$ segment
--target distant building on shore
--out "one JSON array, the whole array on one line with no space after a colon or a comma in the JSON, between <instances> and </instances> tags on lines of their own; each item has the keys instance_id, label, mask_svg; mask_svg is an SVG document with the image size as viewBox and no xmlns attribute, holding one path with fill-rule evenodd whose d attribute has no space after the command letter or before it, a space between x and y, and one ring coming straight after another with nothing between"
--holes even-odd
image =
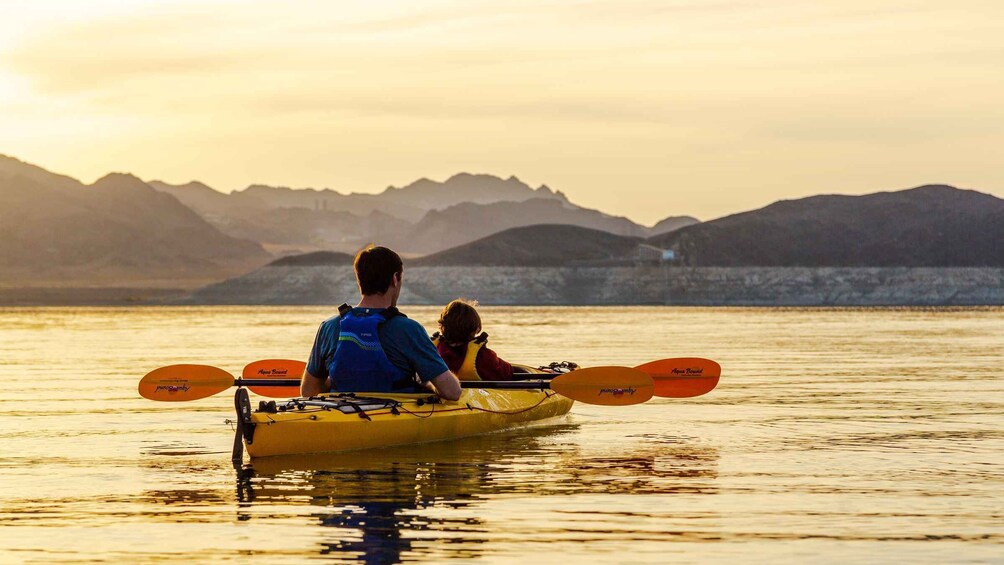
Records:
<instances>
[{"instance_id":1,"label":"distant building on shore","mask_svg":"<svg viewBox=\"0 0 1004 565\"><path fill-rule=\"evenodd\" d=\"M676 261L676 255L674 250L668 249L664 249L648 244L639 244L636 251L636 261L644 263L670 263Z\"/></svg>"}]
</instances>

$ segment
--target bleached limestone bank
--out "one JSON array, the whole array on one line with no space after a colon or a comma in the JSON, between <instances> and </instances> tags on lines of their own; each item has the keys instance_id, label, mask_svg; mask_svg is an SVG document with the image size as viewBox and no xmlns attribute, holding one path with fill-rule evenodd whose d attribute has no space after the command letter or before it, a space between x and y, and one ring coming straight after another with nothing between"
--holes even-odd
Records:
<instances>
[{"instance_id":1,"label":"bleached limestone bank","mask_svg":"<svg viewBox=\"0 0 1004 565\"><path fill-rule=\"evenodd\" d=\"M406 267L402 304L442 304L459 296L474 298L485 304L529 305L605 305L630 304L800 306L955 305L1004 305L1004 268L905 268L695 267L636 266L632 267ZM351 266L293 267L269 266L239 277L206 287L190 295L184 302L200 304L334 304L352 300L358 295Z\"/></svg>"}]
</instances>

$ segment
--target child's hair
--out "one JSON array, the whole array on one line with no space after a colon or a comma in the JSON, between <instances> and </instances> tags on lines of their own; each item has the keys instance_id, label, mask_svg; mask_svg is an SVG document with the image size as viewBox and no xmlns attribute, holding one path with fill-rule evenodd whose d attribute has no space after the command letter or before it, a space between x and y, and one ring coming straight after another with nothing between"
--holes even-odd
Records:
<instances>
[{"instance_id":1,"label":"child's hair","mask_svg":"<svg viewBox=\"0 0 1004 565\"><path fill-rule=\"evenodd\" d=\"M440 316L438 323L444 340L450 344L465 343L472 339L481 329L481 322L480 317L475 308L479 304L475 301L469 301L462 299L455 299L446 306Z\"/></svg>"}]
</instances>

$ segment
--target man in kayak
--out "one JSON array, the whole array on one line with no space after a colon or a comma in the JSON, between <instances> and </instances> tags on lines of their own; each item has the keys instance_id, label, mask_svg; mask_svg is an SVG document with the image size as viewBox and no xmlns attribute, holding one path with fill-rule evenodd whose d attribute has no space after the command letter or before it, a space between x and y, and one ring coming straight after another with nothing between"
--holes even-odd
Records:
<instances>
[{"instance_id":1,"label":"man in kayak","mask_svg":"<svg viewBox=\"0 0 1004 565\"><path fill-rule=\"evenodd\" d=\"M362 300L353 309L344 304L337 315L323 322L318 330L300 387L301 395L306 397L334 390L341 392L413 392L431 387L445 400L458 400L461 393L460 381L449 369L430 340L424 327L400 313L396 307L403 283L403 264L399 255L386 247L371 246L359 252L353 262Z\"/></svg>"}]
</instances>

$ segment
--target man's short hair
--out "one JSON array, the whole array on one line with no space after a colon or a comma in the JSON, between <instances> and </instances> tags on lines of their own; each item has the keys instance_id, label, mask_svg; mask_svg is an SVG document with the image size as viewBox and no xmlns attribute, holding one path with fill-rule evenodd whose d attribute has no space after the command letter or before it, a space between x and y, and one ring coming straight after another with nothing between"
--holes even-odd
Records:
<instances>
[{"instance_id":1,"label":"man's short hair","mask_svg":"<svg viewBox=\"0 0 1004 565\"><path fill-rule=\"evenodd\" d=\"M358 284L363 295L384 294L392 284L394 275L403 273L403 262L397 253L388 248L380 246L370 246L358 252L354 260L354 268Z\"/></svg>"}]
</instances>

